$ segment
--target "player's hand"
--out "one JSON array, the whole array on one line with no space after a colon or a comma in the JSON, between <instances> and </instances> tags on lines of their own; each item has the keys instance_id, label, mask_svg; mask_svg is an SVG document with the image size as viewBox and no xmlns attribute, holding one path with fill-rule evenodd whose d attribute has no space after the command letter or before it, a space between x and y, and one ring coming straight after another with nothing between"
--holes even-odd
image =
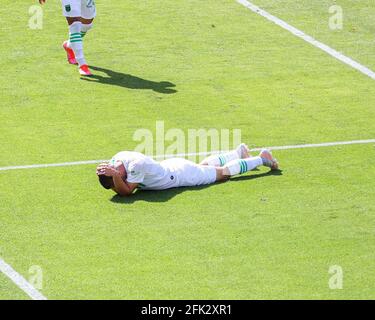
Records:
<instances>
[{"instance_id":1,"label":"player's hand","mask_svg":"<svg viewBox=\"0 0 375 320\"><path fill-rule=\"evenodd\" d=\"M115 168L107 163L103 163L98 166L96 171L97 175L103 175L107 176L112 177L116 175L120 175L119 171Z\"/></svg>"},{"instance_id":2,"label":"player's hand","mask_svg":"<svg viewBox=\"0 0 375 320\"><path fill-rule=\"evenodd\" d=\"M39 0L39 2L41 5L45 4L46 0Z\"/></svg>"}]
</instances>

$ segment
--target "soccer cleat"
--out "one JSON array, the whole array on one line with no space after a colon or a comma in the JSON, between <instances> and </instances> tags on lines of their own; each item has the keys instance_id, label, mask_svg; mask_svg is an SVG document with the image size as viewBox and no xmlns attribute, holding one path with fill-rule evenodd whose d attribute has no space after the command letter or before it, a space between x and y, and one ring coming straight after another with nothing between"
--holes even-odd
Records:
<instances>
[{"instance_id":1,"label":"soccer cleat","mask_svg":"<svg viewBox=\"0 0 375 320\"><path fill-rule=\"evenodd\" d=\"M238 154L241 159L243 159L251 157L250 150L246 144L245 143L241 143L236 149Z\"/></svg>"},{"instance_id":2,"label":"soccer cleat","mask_svg":"<svg viewBox=\"0 0 375 320\"><path fill-rule=\"evenodd\" d=\"M68 41L64 41L63 46L64 50L65 50L67 55L67 59L70 65L71 64L76 65L78 64L76 60L74 52L68 45Z\"/></svg>"},{"instance_id":3,"label":"soccer cleat","mask_svg":"<svg viewBox=\"0 0 375 320\"><path fill-rule=\"evenodd\" d=\"M272 152L266 149L264 149L260 152L259 156L262 158L263 164L264 165L272 169L273 170L277 170L279 166L277 160L273 157Z\"/></svg>"},{"instance_id":4,"label":"soccer cleat","mask_svg":"<svg viewBox=\"0 0 375 320\"><path fill-rule=\"evenodd\" d=\"M92 76L92 74L90 70L89 69L88 65L82 65L81 67L80 65L79 71L80 75L85 76Z\"/></svg>"}]
</instances>

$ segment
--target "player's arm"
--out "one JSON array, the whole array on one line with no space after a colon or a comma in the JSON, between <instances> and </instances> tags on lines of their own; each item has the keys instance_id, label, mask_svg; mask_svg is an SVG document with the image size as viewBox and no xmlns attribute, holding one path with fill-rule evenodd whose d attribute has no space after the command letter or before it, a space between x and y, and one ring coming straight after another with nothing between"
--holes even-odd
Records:
<instances>
[{"instance_id":1,"label":"player's arm","mask_svg":"<svg viewBox=\"0 0 375 320\"><path fill-rule=\"evenodd\" d=\"M132 195L132 194L137 187L139 185L136 183L130 183L126 181L124 181L119 173L116 173L113 177L114 186L113 190L118 194L121 196L128 196Z\"/></svg>"},{"instance_id":2,"label":"player's arm","mask_svg":"<svg viewBox=\"0 0 375 320\"><path fill-rule=\"evenodd\" d=\"M113 182L113 186L112 189L118 194L122 196L127 196L131 195L138 185L137 183L130 183L124 180L119 166L114 166L107 163L102 163L104 164L100 164L97 168L97 174L100 175L104 175L110 177L112 177Z\"/></svg>"}]
</instances>

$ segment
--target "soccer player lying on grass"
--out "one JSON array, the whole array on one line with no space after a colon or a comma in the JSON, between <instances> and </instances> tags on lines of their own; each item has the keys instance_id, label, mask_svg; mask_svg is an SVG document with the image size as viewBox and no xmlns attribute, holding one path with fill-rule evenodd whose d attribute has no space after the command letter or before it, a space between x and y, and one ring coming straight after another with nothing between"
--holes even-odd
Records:
<instances>
[{"instance_id":1,"label":"soccer player lying on grass","mask_svg":"<svg viewBox=\"0 0 375 320\"><path fill-rule=\"evenodd\" d=\"M69 41L64 41L63 46L66 52L68 61L70 64L79 65L79 73L84 76L90 76L92 75L86 62L83 50L83 43L82 41L87 32L92 28L93 22L96 15L95 0L62 0L63 13L67 20L69 27ZM39 4L44 4L47 0L39 0Z\"/></svg>"},{"instance_id":2,"label":"soccer player lying on grass","mask_svg":"<svg viewBox=\"0 0 375 320\"><path fill-rule=\"evenodd\" d=\"M244 173L252 170L262 165L266 166L274 170L278 169L278 163L269 150L264 149L260 152L259 156L251 157L248 148L245 144L241 144L235 150L222 154L207 157L200 165L182 158L175 158L157 162L151 158L137 152L120 152L113 157L109 163L103 163L98 166L96 172L99 178L101 185L106 189L111 189L121 196L130 196L136 188L146 190L162 190L177 187L185 187L212 184L219 181L224 181L235 175Z\"/></svg>"}]
</instances>

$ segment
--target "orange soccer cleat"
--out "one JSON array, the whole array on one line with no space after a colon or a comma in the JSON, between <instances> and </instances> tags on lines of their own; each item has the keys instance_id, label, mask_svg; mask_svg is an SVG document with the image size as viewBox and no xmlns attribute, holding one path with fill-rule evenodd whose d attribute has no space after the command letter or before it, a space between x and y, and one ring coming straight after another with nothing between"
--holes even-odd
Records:
<instances>
[{"instance_id":1,"label":"orange soccer cleat","mask_svg":"<svg viewBox=\"0 0 375 320\"><path fill-rule=\"evenodd\" d=\"M88 65L82 65L81 67L80 65L79 71L80 75L85 76L92 76L92 74L90 70L89 69Z\"/></svg>"},{"instance_id":2,"label":"orange soccer cleat","mask_svg":"<svg viewBox=\"0 0 375 320\"><path fill-rule=\"evenodd\" d=\"M64 41L63 46L64 50L65 50L67 55L67 59L70 65L71 64L76 65L78 64L76 60L74 52L68 45L68 41Z\"/></svg>"}]
</instances>

